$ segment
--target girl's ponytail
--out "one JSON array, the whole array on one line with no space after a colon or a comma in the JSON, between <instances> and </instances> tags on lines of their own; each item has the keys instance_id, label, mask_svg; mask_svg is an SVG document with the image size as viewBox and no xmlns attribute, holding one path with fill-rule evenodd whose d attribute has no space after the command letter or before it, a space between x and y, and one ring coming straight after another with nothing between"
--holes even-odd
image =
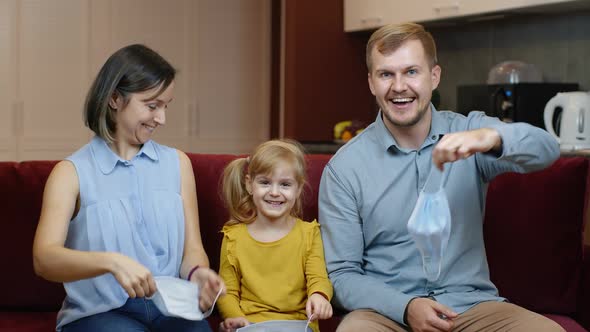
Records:
<instances>
[{"instance_id":1,"label":"girl's ponytail","mask_svg":"<svg viewBox=\"0 0 590 332\"><path fill-rule=\"evenodd\" d=\"M230 219L225 225L230 225L238 223L249 223L253 221L256 216L255 206L250 198L250 194L247 192L245 183L248 164L248 158L239 158L230 162L224 169L222 185L222 194L230 215Z\"/></svg>"}]
</instances>

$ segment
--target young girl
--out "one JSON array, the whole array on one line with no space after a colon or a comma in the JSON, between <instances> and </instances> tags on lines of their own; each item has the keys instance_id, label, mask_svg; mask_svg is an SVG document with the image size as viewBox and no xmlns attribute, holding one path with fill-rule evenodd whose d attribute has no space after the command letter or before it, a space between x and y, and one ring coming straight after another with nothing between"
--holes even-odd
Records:
<instances>
[{"instance_id":1,"label":"young girl","mask_svg":"<svg viewBox=\"0 0 590 332\"><path fill-rule=\"evenodd\" d=\"M319 331L317 319L326 319L332 317L332 308L329 302L332 296L332 287L327 275L318 222L305 222L298 218L301 212L301 195L306 178L304 153L296 142L288 140L272 140L259 145L250 157L236 159L225 168L223 180L223 193L231 218L223 228L224 237L221 250L220 275L224 280L227 288L227 295L219 299L218 307L224 320L220 325L220 331L232 331L251 323L272 320L306 320L310 318L314 321L310 326L315 332Z\"/></svg>"},{"instance_id":2,"label":"young girl","mask_svg":"<svg viewBox=\"0 0 590 332\"><path fill-rule=\"evenodd\" d=\"M150 139L158 127L165 124L167 106L173 98L175 70L167 61L154 51L142 45L130 45L115 52L102 67L88 93L85 110L86 125L96 134L91 142L54 167L47 181L40 218L33 247L34 267L37 274L49 280L64 283L66 297L57 318L57 330L66 332L135 331L211 331L206 321L194 321L162 315L149 297L157 291L154 276L169 276L185 278L200 285L199 303L202 311L209 309L223 282L215 272L208 268L208 261L200 237L194 176L190 161L184 152L158 144Z\"/></svg>"}]
</instances>

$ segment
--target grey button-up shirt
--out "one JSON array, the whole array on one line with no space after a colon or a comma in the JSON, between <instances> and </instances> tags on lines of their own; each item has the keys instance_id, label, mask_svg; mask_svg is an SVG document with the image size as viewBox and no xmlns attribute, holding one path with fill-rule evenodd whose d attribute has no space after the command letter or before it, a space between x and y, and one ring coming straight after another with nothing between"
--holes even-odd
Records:
<instances>
[{"instance_id":1,"label":"grey button-up shirt","mask_svg":"<svg viewBox=\"0 0 590 332\"><path fill-rule=\"evenodd\" d=\"M492 300L501 301L496 288L490 280L483 238L483 221L487 183L499 174L506 172L528 172L545 168L559 157L558 143L544 130L522 123L507 124L478 112L472 112L466 117L455 112L436 111L431 104L432 120L430 133L418 150L400 148L385 126L380 112L375 122L338 151L324 169L319 190L319 216L329 277L333 283L336 305L346 310L370 308L402 324L405 308L412 298L420 296L432 296L439 302L460 313L480 302ZM441 274L437 282L428 282L423 272L421 256L407 230L407 222L433 165L431 155L433 147L444 134L454 132L483 128L494 128L501 134L503 151L500 156L480 153L453 163L444 189L449 202L452 222L450 239L443 258Z\"/></svg>"}]
</instances>

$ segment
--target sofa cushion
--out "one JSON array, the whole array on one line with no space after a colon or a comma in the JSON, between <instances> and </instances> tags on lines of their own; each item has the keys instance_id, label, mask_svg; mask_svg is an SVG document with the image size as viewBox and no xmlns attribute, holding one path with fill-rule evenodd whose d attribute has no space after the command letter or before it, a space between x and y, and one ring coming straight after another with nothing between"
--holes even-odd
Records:
<instances>
[{"instance_id":1,"label":"sofa cushion","mask_svg":"<svg viewBox=\"0 0 590 332\"><path fill-rule=\"evenodd\" d=\"M0 312L0 332L41 332L54 331L56 326L56 312Z\"/></svg>"},{"instance_id":2,"label":"sofa cushion","mask_svg":"<svg viewBox=\"0 0 590 332\"><path fill-rule=\"evenodd\" d=\"M541 313L570 314L575 312L582 265L582 239L585 202L585 190L588 179L588 160L581 158L561 158L548 169L526 175L511 173L502 175L493 180L488 188L484 232L487 256L489 261L491 278L498 288L501 296L507 297L511 302Z\"/></svg>"}]
</instances>

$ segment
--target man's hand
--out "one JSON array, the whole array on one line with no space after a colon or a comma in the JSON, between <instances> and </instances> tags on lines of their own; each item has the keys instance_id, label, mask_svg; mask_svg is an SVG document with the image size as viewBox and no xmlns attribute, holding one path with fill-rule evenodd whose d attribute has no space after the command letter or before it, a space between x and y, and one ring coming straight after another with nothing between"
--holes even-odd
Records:
<instances>
[{"instance_id":1,"label":"man's hand","mask_svg":"<svg viewBox=\"0 0 590 332\"><path fill-rule=\"evenodd\" d=\"M479 128L481 129L446 134L434 148L432 154L433 162L438 169L443 170L443 164L449 162L453 162L461 159L465 159L478 152L483 153L491 151L500 152L502 147L502 140L499 134L496 130L489 128Z\"/></svg>"},{"instance_id":2,"label":"man's hand","mask_svg":"<svg viewBox=\"0 0 590 332\"><path fill-rule=\"evenodd\" d=\"M457 314L447 307L435 301L425 298L415 298L409 302L407 310L407 321L413 332L446 332L451 331L454 326L453 319L457 317Z\"/></svg>"},{"instance_id":3,"label":"man's hand","mask_svg":"<svg viewBox=\"0 0 590 332\"><path fill-rule=\"evenodd\" d=\"M232 318L228 318L221 322L219 326L219 331L222 332L232 332L239 328L250 325L249 321L244 317L234 317Z\"/></svg>"},{"instance_id":4,"label":"man's hand","mask_svg":"<svg viewBox=\"0 0 590 332\"><path fill-rule=\"evenodd\" d=\"M220 289L222 289L221 295L225 294L225 286L223 281L219 275L212 270L206 267L199 267L191 277L191 282L196 282L199 286L199 307L202 312L206 312L209 308L210 309Z\"/></svg>"}]
</instances>

